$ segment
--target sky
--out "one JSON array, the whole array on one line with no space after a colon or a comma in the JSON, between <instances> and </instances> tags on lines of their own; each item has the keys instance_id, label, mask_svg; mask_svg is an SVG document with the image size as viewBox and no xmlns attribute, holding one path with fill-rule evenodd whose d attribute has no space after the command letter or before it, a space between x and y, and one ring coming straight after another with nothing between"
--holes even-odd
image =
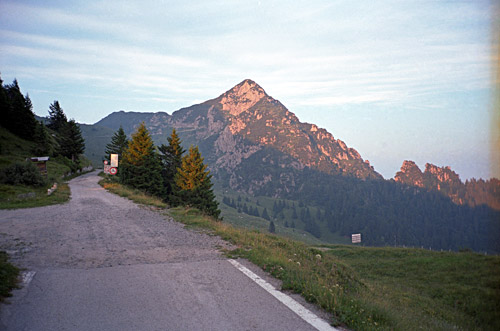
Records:
<instances>
[{"instance_id":1,"label":"sky","mask_svg":"<svg viewBox=\"0 0 500 331\"><path fill-rule=\"evenodd\" d=\"M500 7L495 0L363 1L344 0L270 1L148 1L92 1L50 1L0 0L0 73L5 85L17 78L23 93L29 93L36 115L47 116L50 103L57 99L67 116L79 122L93 124L114 111L172 112L216 97L245 79L253 79L271 96L279 100L302 121L316 124L357 150L386 178L392 178L405 160L414 160L423 171L427 162L440 166L451 166L462 179L500 177L493 141L498 138L498 103L494 103L498 90L497 70L499 59L498 35Z\"/></svg>"}]
</instances>

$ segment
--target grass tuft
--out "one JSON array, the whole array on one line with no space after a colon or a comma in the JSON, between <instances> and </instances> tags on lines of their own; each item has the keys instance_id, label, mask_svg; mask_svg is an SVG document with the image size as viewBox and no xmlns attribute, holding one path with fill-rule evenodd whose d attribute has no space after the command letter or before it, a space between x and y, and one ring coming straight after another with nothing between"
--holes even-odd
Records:
<instances>
[{"instance_id":1,"label":"grass tuft","mask_svg":"<svg viewBox=\"0 0 500 331\"><path fill-rule=\"evenodd\" d=\"M6 298L12 296L11 291L12 289L19 288L18 284L18 280L20 269L11 264L8 260L8 256L6 252L0 250L0 302L4 302Z\"/></svg>"},{"instance_id":2,"label":"grass tuft","mask_svg":"<svg viewBox=\"0 0 500 331\"><path fill-rule=\"evenodd\" d=\"M102 187L108 191L129 199L133 201L141 204L163 209L168 205L160 199L156 197L146 194L143 192L123 185L118 182L117 178L109 175L106 175L103 173L98 174L103 178L98 182Z\"/></svg>"}]
</instances>

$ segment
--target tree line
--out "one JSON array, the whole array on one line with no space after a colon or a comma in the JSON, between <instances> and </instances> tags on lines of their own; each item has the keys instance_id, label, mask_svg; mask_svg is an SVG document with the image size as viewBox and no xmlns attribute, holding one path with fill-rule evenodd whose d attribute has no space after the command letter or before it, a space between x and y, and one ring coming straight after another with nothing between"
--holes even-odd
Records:
<instances>
[{"instance_id":1,"label":"tree line","mask_svg":"<svg viewBox=\"0 0 500 331\"><path fill-rule=\"evenodd\" d=\"M81 168L81 155L85 149L85 143L78 125L74 119L68 120L58 101L54 101L49 107L47 125L41 121L37 121L33 111L33 106L30 98L27 93L24 97L17 81L15 78L12 84L4 85L0 77L0 125L14 134L26 140L34 142L32 151L33 156L47 156L60 158L73 172Z\"/></svg>"},{"instance_id":2,"label":"tree line","mask_svg":"<svg viewBox=\"0 0 500 331\"><path fill-rule=\"evenodd\" d=\"M213 192L210 172L207 168L197 146L191 146L186 154L181 141L174 129L167 139L168 145L163 144L156 147L143 121L131 136L129 141L122 127L117 130L106 147L105 155L117 154L120 160L118 175L120 182L126 185L143 191L154 196L159 197L171 206L191 206L216 219L220 218L220 211Z\"/></svg>"}]
</instances>

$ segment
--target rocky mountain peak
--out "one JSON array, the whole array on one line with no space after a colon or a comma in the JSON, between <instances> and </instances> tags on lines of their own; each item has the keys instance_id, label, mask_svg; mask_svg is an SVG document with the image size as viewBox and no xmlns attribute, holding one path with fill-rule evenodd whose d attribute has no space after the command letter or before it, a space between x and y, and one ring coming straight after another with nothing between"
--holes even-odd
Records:
<instances>
[{"instance_id":1,"label":"rocky mountain peak","mask_svg":"<svg viewBox=\"0 0 500 331\"><path fill-rule=\"evenodd\" d=\"M234 116L237 116L242 113L246 111L252 107L263 98L268 97L266 93L263 88L250 79L246 79L231 89L220 96L220 102L222 110L225 111Z\"/></svg>"},{"instance_id":2,"label":"rocky mountain peak","mask_svg":"<svg viewBox=\"0 0 500 331\"><path fill-rule=\"evenodd\" d=\"M424 187L424 181L423 174L419 167L418 167L414 161L406 160L403 163L399 172L397 172L394 178L396 182L402 183L408 185L420 187Z\"/></svg>"},{"instance_id":3,"label":"rocky mountain peak","mask_svg":"<svg viewBox=\"0 0 500 331\"><path fill-rule=\"evenodd\" d=\"M461 183L461 181L458 174L452 170L449 166L443 167L439 167L429 163L427 163L426 166L425 173L430 175L438 181L442 183L444 182L457 183Z\"/></svg>"}]
</instances>

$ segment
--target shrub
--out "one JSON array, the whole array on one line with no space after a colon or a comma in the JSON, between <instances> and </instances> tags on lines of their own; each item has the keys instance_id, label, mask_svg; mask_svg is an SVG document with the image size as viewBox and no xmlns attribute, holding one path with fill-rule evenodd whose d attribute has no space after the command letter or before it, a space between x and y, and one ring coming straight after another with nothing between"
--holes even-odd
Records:
<instances>
[{"instance_id":1,"label":"shrub","mask_svg":"<svg viewBox=\"0 0 500 331\"><path fill-rule=\"evenodd\" d=\"M41 187L46 185L46 181L39 171L37 167L31 163L27 162L21 163L22 162L17 162L1 170L0 171L0 183L12 185L23 185L37 187Z\"/></svg>"}]
</instances>

